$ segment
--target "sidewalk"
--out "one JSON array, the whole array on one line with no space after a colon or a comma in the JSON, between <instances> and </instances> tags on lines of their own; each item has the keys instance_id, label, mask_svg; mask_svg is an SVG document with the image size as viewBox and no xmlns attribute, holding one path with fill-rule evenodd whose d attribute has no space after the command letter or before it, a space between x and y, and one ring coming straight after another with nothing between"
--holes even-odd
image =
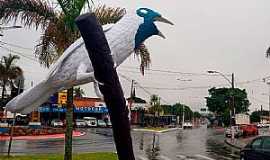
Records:
<instances>
[{"instance_id":1,"label":"sidewalk","mask_svg":"<svg viewBox=\"0 0 270 160\"><path fill-rule=\"evenodd\" d=\"M258 136L253 136L255 137L242 138L234 139L234 141L231 140L231 138L227 138L225 139L225 143L231 146L232 147L236 148L237 149L241 149L247 145L251 140L257 137Z\"/></svg>"}]
</instances>

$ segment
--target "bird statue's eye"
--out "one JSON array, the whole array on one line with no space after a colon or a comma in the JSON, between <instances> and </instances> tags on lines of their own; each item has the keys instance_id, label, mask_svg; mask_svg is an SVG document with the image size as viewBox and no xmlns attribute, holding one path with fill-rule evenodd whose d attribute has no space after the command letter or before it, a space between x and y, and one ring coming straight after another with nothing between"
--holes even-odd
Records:
<instances>
[{"instance_id":1,"label":"bird statue's eye","mask_svg":"<svg viewBox=\"0 0 270 160\"><path fill-rule=\"evenodd\" d=\"M140 12L146 15L148 12L147 10L143 9L141 9Z\"/></svg>"}]
</instances>

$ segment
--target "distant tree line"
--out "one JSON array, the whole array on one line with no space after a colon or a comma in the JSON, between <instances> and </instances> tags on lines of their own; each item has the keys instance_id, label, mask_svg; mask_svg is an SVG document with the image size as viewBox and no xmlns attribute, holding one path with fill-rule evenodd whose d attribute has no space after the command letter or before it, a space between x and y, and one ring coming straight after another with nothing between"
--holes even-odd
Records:
<instances>
[{"instance_id":1,"label":"distant tree line","mask_svg":"<svg viewBox=\"0 0 270 160\"><path fill-rule=\"evenodd\" d=\"M223 124L228 125L230 124L230 119L231 119L230 115L230 111L236 110L235 111L236 114L241 113L247 113L249 110L250 103L247 97L247 93L245 89L233 88L235 89L229 88L215 88L215 87L208 90L209 94L209 95L206 99L208 110L214 113L215 116L219 118L219 120L221 120ZM234 108L231 107L235 106L234 107Z\"/></svg>"}]
</instances>

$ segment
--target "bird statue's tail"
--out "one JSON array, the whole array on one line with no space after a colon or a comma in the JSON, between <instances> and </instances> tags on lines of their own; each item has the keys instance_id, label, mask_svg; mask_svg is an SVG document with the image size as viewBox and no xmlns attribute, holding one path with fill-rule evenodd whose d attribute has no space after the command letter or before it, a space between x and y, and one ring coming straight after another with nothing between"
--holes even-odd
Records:
<instances>
[{"instance_id":1,"label":"bird statue's tail","mask_svg":"<svg viewBox=\"0 0 270 160\"><path fill-rule=\"evenodd\" d=\"M48 100L50 96L56 92L55 88L53 88L49 85L48 85L46 81L43 81L41 82L35 86L27 90L21 94L12 99L11 101L7 103L6 108L9 111L18 113L27 114L35 110L42 104Z\"/></svg>"}]
</instances>

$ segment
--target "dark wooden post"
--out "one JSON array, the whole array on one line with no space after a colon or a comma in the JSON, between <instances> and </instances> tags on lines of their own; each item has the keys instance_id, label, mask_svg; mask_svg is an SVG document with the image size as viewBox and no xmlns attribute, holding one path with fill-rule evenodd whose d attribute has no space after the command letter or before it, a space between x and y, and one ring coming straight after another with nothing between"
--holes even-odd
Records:
<instances>
[{"instance_id":1,"label":"dark wooden post","mask_svg":"<svg viewBox=\"0 0 270 160\"><path fill-rule=\"evenodd\" d=\"M66 125L65 142L65 149L64 160L72 160L72 150L73 128L73 108L74 110L73 103L73 88L71 88L67 90L67 98L66 115Z\"/></svg>"},{"instance_id":2,"label":"dark wooden post","mask_svg":"<svg viewBox=\"0 0 270 160\"><path fill-rule=\"evenodd\" d=\"M76 23L80 31L93 66L96 80L99 82L99 87L101 92L104 96L104 99L109 111L113 129L113 133L119 160L135 160L134 156L131 136L130 131L130 125L128 117L128 110L120 82L115 68L114 67L114 63L112 58L110 49L102 28L98 22L94 14L86 14L81 16L76 19Z\"/></svg>"}]
</instances>

